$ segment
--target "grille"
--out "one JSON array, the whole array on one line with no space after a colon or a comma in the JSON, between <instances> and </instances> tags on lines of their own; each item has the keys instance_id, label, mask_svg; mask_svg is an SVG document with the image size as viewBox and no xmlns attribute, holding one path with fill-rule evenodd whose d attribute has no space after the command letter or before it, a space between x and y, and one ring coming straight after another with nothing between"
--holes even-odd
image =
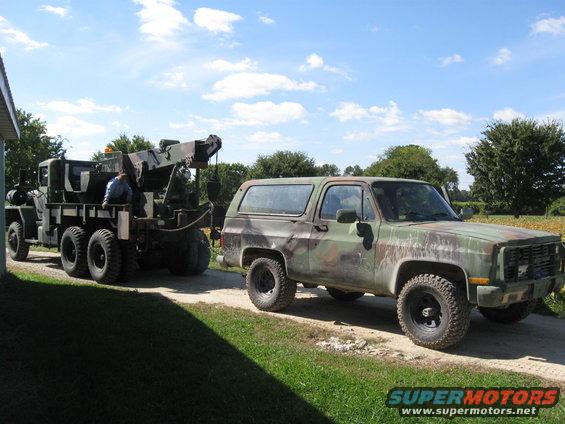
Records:
<instances>
[{"instance_id":1,"label":"grille","mask_svg":"<svg viewBox=\"0 0 565 424\"><path fill-rule=\"evenodd\" d=\"M551 276L557 273L559 266L558 244L552 243L550 244L542 244L511 248L505 249L504 262L504 278L506 282L514 282L538 279Z\"/></svg>"}]
</instances>

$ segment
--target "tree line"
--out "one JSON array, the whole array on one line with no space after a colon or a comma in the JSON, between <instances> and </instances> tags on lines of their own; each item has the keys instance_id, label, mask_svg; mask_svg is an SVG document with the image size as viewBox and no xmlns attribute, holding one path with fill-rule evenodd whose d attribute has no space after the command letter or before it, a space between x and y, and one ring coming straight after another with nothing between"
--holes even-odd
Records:
<instances>
[{"instance_id":1,"label":"tree line","mask_svg":"<svg viewBox=\"0 0 565 424\"><path fill-rule=\"evenodd\" d=\"M219 198L220 203L228 204L242 182L248 179L319 176L377 176L415 179L427 181L437 186L446 186L455 200L475 200L484 202L492 208L509 211L516 216L534 210L544 209L551 203L565 194L565 132L561 121L540 122L532 119L520 119L509 122L495 121L488 123L479 140L465 155L468 173L475 178L469 191L458 189L459 181L457 173L453 168L441 166L430 150L422 146L413 144L389 147L366 168L355 163L340 170L336 164L317 164L314 158L303 152L282 150L269 155L259 155L251 166L240 163L219 163L202 170L201 192L205 193L205 183L211 177L217 174L222 186ZM20 141L7 141L5 146L6 174L6 187L10 188L17 184L19 169L26 169L31 186L37 181L37 164L49 158L66 156L61 136L48 136L45 122L22 110L16 110L21 133ZM155 147L153 143L142 135L129 136L123 133L106 145L113 150L127 153L149 149ZM91 160L98 160L103 156L101 152L95 152Z\"/></svg>"}]
</instances>

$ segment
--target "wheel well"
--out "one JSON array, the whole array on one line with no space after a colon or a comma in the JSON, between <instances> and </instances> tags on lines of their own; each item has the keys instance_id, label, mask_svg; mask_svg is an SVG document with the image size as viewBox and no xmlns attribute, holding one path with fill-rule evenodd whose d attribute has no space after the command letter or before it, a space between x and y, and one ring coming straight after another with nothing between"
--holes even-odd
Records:
<instances>
[{"instance_id":1,"label":"wheel well","mask_svg":"<svg viewBox=\"0 0 565 424\"><path fill-rule=\"evenodd\" d=\"M276 250L257 248L248 248L243 252L242 261L242 267L246 268L250 266L253 261L258 258L265 257L274 259L280 261L283 265L286 271L286 263L284 257L282 253Z\"/></svg>"},{"instance_id":2,"label":"wheel well","mask_svg":"<svg viewBox=\"0 0 565 424\"><path fill-rule=\"evenodd\" d=\"M462 268L452 264L422 261L408 261L401 264L401 265L397 273L395 287L395 295L398 296L405 283L413 277L420 274L432 274L440 276L464 288L466 284L466 276Z\"/></svg>"},{"instance_id":3,"label":"wheel well","mask_svg":"<svg viewBox=\"0 0 565 424\"><path fill-rule=\"evenodd\" d=\"M5 212L5 223L7 228L12 222L16 221L22 223L22 220L20 215L18 211L16 210L10 209L6 209Z\"/></svg>"}]
</instances>

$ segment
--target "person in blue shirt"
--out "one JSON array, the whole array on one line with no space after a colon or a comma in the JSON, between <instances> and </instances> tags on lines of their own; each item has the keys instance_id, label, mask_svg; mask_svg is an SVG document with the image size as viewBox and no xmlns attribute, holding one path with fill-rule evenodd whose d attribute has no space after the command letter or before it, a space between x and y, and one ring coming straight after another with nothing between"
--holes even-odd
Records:
<instances>
[{"instance_id":1,"label":"person in blue shirt","mask_svg":"<svg viewBox=\"0 0 565 424\"><path fill-rule=\"evenodd\" d=\"M132 190L127 181L127 176L125 172L121 171L117 176L113 178L107 183L106 190L102 205L105 208L109 204L122 204L129 203L132 198Z\"/></svg>"}]
</instances>

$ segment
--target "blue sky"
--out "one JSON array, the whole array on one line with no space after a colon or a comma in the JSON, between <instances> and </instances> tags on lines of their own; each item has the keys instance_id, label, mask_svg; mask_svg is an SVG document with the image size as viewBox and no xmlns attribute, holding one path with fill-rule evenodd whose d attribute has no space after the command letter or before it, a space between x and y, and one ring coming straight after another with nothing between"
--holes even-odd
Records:
<instances>
[{"instance_id":1,"label":"blue sky","mask_svg":"<svg viewBox=\"0 0 565 424\"><path fill-rule=\"evenodd\" d=\"M0 1L0 50L6 65L16 105L45 119L50 132L67 138L68 156L85 159L121 132L145 135L155 142L164 137L188 140L216 133L224 140L220 161L252 163L256 156L280 149L302 150L313 156L318 163L336 163L341 169L350 164L369 165L389 146L412 143L428 146L441 163L457 169L463 188L473 181L465 172L464 154L490 120L526 116L541 119L565 119L565 3L561 1L263 1L201 2L164 0L32 1Z\"/></svg>"}]
</instances>

